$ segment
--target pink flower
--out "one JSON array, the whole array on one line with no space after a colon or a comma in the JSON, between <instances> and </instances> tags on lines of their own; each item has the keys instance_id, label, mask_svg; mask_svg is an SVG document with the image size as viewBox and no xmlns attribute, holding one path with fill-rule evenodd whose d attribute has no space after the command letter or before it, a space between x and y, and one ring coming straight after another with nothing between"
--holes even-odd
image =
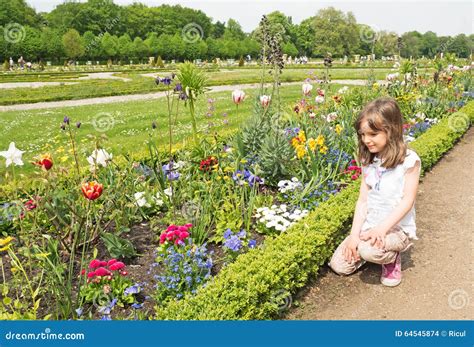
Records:
<instances>
[{"instance_id":1,"label":"pink flower","mask_svg":"<svg viewBox=\"0 0 474 347\"><path fill-rule=\"evenodd\" d=\"M122 262L118 261L119 262L116 262L109 266L109 269L113 271L120 270L124 268L125 266L126 265Z\"/></svg>"},{"instance_id":2,"label":"pink flower","mask_svg":"<svg viewBox=\"0 0 474 347\"><path fill-rule=\"evenodd\" d=\"M355 174L351 176L352 181L353 180L356 180L358 177L359 176Z\"/></svg>"},{"instance_id":3,"label":"pink flower","mask_svg":"<svg viewBox=\"0 0 474 347\"><path fill-rule=\"evenodd\" d=\"M115 259L111 259L107 262L107 266L111 266L113 264L117 262L117 260Z\"/></svg>"},{"instance_id":4,"label":"pink flower","mask_svg":"<svg viewBox=\"0 0 474 347\"><path fill-rule=\"evenodd\" d=\"M233 102L237 105L239 105L243 100L244 102L245 96L245 92L241 90L235 90L232 92L232 96Z\"/></svg>"},{"instance_id":5,"label":"pink flower","mask_svg":"<svg viewBox=\"0 0 474 347\"><path fill-rule=\"evenodd\" d=\"M101 261L97 259L95 259L91 261L89 265L89 268L94 269L98 268L103 265L101 265Z\"/></svg>"},{"instance_id":6,"label":"pink flower","mask_svg":"<svg viewBox=\"0 0 474 347\"><path fill-rule=\"evenodd\" d=\"M189 233L185 231L186 232L180 232L179 237L180 239L184 239L188 237L189 235Z\"/></svg>"},{"instance_id":7,"label":"pink flower","mask_svg":"<svg viewBox=\"0 0 474 347\"><path fill-rule=\"evenodd\" d=\"M87 275L88 278L92 278L92 277L96 276L96 272L89 272Z\"/></svg>"},{"instance_id":8,"label":"pink flower","mask_svg":"<svg viewBox=\"0 0 474 347\"><path fill-rule=\"evenodd\" d=\"M190 227L194 226L190 223L183 225L188 228L192 228Z\"/></svg>"},{"instance_id":9,"label":"pink flower","mask_svg":"<svg viewBox=\"0 0 474 347\"><path fill-rule=\"evenodd\" d=\"M262 107L266 108L268 107L271 100L271 97L266 95L262 95L261 97L260 95L260 102L262 106Z\"/></svg>"},{"instance_id":10,"label":"pink flower","mask_svg":"<svg viewBox=\"0 0 474 347\"><path fill-rule=\"evenodd\" d=\"M325 95L325 91L321 89L318 88L317 91L318 95L324 97Z\"/></svg>"},{"instance_id":11,"label":"pink flower","mask_svg":"<svg viewBox=\"0 0 474 347\"><path fill-rule=\"evenodd\" d=\"M110 271L104 268L104 267L100 267L95 271L95 275L98 276L107 276L111 275Z\"/></svg>"},{"instance_id":12,"label":"pink flower","mask_svg":"<svg viewBox=\"0 0 474 347\"><path fill-rule=\"evenodd\" d=\"M308 83L304 83L302 86L302 90L304 95L306 96L310 95L311 91L313 88L313 86L312 85Z\"/></svg>"},{"instance_id":13,"label":"pink flower","mask_svg":"<svg viewBox=\"0 0 474 347\"><path fill-rule=\"evenodd\" d=\"M169 231L175 230L179 227L175 225L171 225L166 229L167 233Z\"/></svg>"}]
</instances>

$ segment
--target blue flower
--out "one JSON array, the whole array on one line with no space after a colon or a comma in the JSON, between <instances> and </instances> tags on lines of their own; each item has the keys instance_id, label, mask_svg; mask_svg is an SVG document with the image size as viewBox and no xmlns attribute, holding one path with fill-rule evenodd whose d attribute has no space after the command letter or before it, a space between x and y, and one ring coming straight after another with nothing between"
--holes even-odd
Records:
<instances>
[{"instance_id":1,"label":"blue flower","mask_svg":"<svg viewBox=\"0 0 474 347\"><path fill-rule=\"evenodd\" d=\"M141 309L143 307L143 303L139 304L140 303L135 303L131 305L132 308L137 309Z\"/></svg>"},{"instance_id":2,"label":"blue flower","mask_svg":"<svg viewBox=\"0 0 474 347\"><path fill-rule=\"evenodd\" d=\"M245 238L246 236L246 231L243 229L236 235L240 238Z\"/></svg>"},{"instance_id":3,"label":"blue flower","mask_svg":"<svg viewBox=\"0 0 474 347\"><path fill-rule=\"evenodd\" d=\"M253 239L248 242L248 247L251 248L255 248L256 246L256 240Z\"/></svg>"},{"instance_id":4,"label":"blue flower","mask_svg":"<svg viewBox=\"0 0 474 347\"><path fill-rule=\"evenodd\" d=\"M231 229L228 228L224 233L223 237L225 238L223 239L229 239L233 234L231 230Z\"/></svg>"},{"instance_id":5,"label":"blue flower","mask_svg":"<svg viewBox=\"0 0 474 347\"><path fill-rule=\"evenodd\" d=\"M141 288L140 288L139 284L135 284L135 285L129 287L124 290L124 295L126 296L139 293Z\"/></svg>"},{"instance_id":6,"label":"blue flower","mask_svg":"<svg viewBox=\"0 0 474 347\"><path fill-rule=\"evenodd\" d=\"M224 247L236 252L237 251L239 251L242 246L242 242L241 241L237 235L232 235L229 239L224 242Z\"/></svg>"},{"instance_id":7,"label":"blue flower","mask_svg":"<svg viewBox=\"0 0 474 347\"><path fill-rule=\"evenodd\" d=\"M79 308L78 308L75 310L78 317L82 316L83 310L80 306Z\"/></svg>"}]
</instances>

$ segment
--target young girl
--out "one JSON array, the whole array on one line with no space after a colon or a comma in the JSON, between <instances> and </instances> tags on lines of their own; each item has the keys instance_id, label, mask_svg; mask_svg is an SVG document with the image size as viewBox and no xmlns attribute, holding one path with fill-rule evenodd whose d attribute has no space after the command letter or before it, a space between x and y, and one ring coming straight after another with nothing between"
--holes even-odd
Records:
<instances>
[{"instance_id":1,"label":"young girl","mask_svg":"<svg viewBox=\"0 0 474 347\"><path fill-rule=\"evenodd\" d=\"M422 162L415 152L407 148L403 138L403 118L396 101L390 98L379 98L366 105L359 115L355 125L357 131L359 152L358 157L362 167L363 178L357 203L350 235L338 246L329 264L336 273L346 275L353 273L367 261L382 264L381 284L388 286L397 286L402 279L400 253L406 251L412 244L409 239L416 239L415 210L414 205Z\"/></svg>"}]
</instances>

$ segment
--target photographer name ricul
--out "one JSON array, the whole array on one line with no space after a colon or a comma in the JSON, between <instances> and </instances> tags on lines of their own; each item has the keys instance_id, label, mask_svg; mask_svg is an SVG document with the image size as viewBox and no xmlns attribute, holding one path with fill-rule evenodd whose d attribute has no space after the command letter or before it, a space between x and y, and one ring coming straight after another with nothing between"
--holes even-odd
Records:
<instances>
[{"instance_id":1,"label":"photographer name ricul","mask_svg":"<svg viewBox=\"0 0 474 347\"><path fill-rule=\"evenodd\" d=\"M448 337L466 337L466 330L461 331L451 330L449 331L448 332Z\"/></svg>"}]
</instances>

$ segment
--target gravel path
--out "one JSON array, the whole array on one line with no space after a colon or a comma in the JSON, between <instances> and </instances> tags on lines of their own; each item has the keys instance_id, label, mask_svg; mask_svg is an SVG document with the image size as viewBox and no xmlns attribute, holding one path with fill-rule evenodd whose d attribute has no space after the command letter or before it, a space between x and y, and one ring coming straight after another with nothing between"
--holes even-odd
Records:
<instances>
[{"instance_id":1,"label":"gravel path","mask_svg":"<svg viewBox=\"0 0 474 347\"><path fill-rule=\"evenodd\" d=\"M124 102L157 99L165 97L165 92L156 92L154 93L125 95L102 97L74 100L70 100L46 102L42 102L26 104L20 104L0 106L0 112L11 111L20 111L50 108L74 107L78 106ZM252 84L230 85L223 85L210 87L210 92L231 91L235 89L248 89L257 88L261 85L258 83L254 83ZM365 80L333 80L332 83L348 85L364 85L368 82ZM290 82L286 83L282 83L282 86L297 85L302 83L300 82ZM383 81L378 81L379 83L383 83Z\"/></svg>"},{"instance_id":2,"label":"gravel path","mask_svg":"<svg viewBox=\"0 0 474 347\"><path fill-rule=\"evenodd\" d=\"M402 256L403 279L401 284L394 288L385 288L379 283L380 265L368 264L364 266L356 273L347 277L337 276L325 266L318 278L314 280L294 298L301 305L292 307L283 319L300 320L351 320L355 319L366 320L465 320L472 319L474 315L473 275L474 249L473 237L474 229L474 182L470 165L474 160L474 127L471 127L458 144L423 178L419 188L416 204L417 216L417 233L420 238L410 250Z\"/></svg>"}]
</instances>

